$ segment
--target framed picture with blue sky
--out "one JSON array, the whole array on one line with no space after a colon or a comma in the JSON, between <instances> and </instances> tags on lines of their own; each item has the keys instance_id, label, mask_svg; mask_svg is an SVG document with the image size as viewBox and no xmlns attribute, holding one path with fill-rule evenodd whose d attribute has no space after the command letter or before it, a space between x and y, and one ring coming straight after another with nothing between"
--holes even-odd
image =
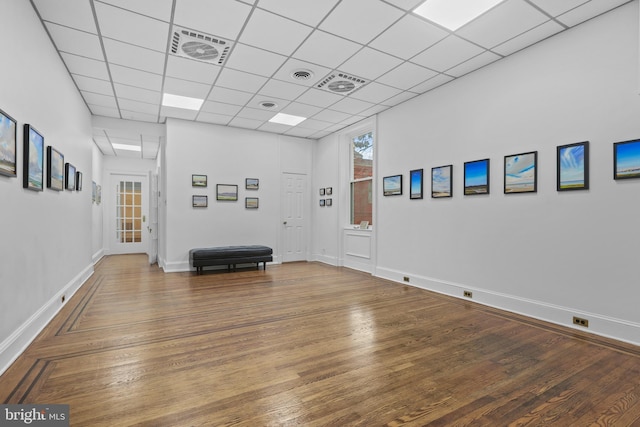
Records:
<instances>
[{"instance_id":1,"label":"framed picture with blue sky","mask_svg":"<svg viewBox=\"0 0 640 427\"><path fill-rule=\"evenodd\" d=\"M640 178L640 139L614 143L614 180Z\"/></svg>"},{"instance_id":2,"label":"framed picture with blue sky","mask_svg":"<svg viewBox=\"0 0 640 427\"><path fill-rule=\"evenodd\" d=\"M480 160L472 161L464 163L464 195L474 195L489 194L490 190L490 159L484 159Z\"/></svg>"}]
</instances>

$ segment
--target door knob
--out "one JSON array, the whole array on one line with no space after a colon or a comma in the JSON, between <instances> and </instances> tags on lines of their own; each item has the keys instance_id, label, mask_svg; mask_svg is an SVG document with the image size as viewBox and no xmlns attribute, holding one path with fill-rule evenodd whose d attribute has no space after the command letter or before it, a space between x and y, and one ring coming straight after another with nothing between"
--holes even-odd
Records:
<instances>
[{"instance_id":1,"label":"door knob","mask_svg":"<svg viewBox=\"0 0 640 427\"><path fill-rule=\"evenodd\" d=\"M283 224L286 225L287 223L287 221L284 221Z\"/></svg>"}]
</instances>

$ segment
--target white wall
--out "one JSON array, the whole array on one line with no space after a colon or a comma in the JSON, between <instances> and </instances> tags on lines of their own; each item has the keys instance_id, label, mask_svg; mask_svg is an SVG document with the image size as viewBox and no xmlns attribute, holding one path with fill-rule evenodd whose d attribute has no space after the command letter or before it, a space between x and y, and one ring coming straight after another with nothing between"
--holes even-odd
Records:
<instances>
[{"instance_id":1,"label":"white wall","mask_svg":"<svg viewBox=\"0 0 640 427\"><path fill-rule=\"evenodd\" d=\"M159 252L166 255L163 264L165 271L189 271L188 251L193 248L215 246L254 244L270 246L274 251L274 261L278 261L280 252L279 235L281 228L281 178L283 171L311 175L312 142L308 140L249 130L183 121L176 119L168 119L166 146L164 152L164 185L166 189L161 201L166 214L166 235ZM216 201L216 184L229 184L238 185L238 202ZM191 187L192 174L208 175L208 188ZM208 195L208 208L192 208L192 195ZM259 210L249 210L244 207L245 197L259 197ZM259 190L253 191L245 189L245 178L259 178Z\"/></svg>"},{"instance_id":2,"label":"white wall","mask_svg":"<svg viewBox=\"0 0 640 427\"><path fill-rule=\"evenodd\" d=\"M3 42L2 65L0 69L0 107L17 120L19 128L18 137L18 178L0 177L0 222L3 226L0 248L0 373L4 370L61 306L61 298L63 294L68 298L92 272L92 213L91 209L92 153L90 114L37 17L30 3L25 1L3 2L0 40L15 41L19 33L19 42ZM44 188L44 192L34 192L22 188L23 167L22 126L26 123L33 125L44 136L45 146L52 145L83 173L83 192L58 192Z\"/></svg>"},{"instance_id":3,"label":"white wall","mask_svg":"<svg viewBox=\"0 0 640 427\"><path fill-rule=\"evenodd\" d=\"M570 326L573 314L590 319L590 331L640 344L640 319L637 256L640 180L622 182L612 180L612 143L640 137L640 98L638 94L638 2L633 2L379 115L378 124L378 177L403 173L407 189L409 169L425 168L425 200L409 200L408 189L402 197L382 197L378 191L377 274L397 281L408 275L414 284L461 297L463 289L472 290L476 301ZM556 192L556 146L590 140L591 187L588 191ZM503 195L503 156L535 150L539 151L538 193ZM484 196L462 196L463 162L491 158L491 194ZM454 164L454 197L450 199L430 199L430 168L448 164Z\"/></svg>"},{"instance_id":4,"label":"white wall","mask_svg":"<svg viewBox=\"0 0 640 427\"><path fill-rule=\"evenodd\" d=\"M98 204L92 201L92 259L94 264L101 259L104 254L104 245L103 218L104 206L102 203ZM86 191L93 192L93 182L96 182L96 185L103 185L102 175L103 167L103 155L95 144L92 144L92 168L95 172L91 180L85 177L84 188Z\"/></svg>"}]
</instances>

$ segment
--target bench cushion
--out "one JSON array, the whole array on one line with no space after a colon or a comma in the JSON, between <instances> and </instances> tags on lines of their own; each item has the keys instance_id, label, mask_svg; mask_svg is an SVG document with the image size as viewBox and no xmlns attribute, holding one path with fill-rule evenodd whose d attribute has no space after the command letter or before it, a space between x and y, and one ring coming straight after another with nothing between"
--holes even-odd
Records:
<instances>
[{"instance_id":1,"label":"bench cushion","mask_svg":"<svg viewBox=\"0 0 640 427\"><path fill-rule=\"evenodd\" d=\"M191 249L189 252L189 259L192 267L249 263L272 261L272 248L258 245L250 245L248 246L231 246Z\"/></svg>"}]
</instances>

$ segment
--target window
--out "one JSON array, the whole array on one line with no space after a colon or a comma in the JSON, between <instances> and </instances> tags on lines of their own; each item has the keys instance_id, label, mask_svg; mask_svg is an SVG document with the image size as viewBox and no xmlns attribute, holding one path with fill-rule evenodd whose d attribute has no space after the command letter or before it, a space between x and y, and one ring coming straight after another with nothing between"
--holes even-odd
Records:
<instances>
[{"instance_id":1,"label":"window","mask_svg":"<svg viewBox=\"0 0 640 427\"><path fill-rule=\"evenodd\" d=\"M124 181L120 181L116 195L116 226L117 240L121 243L140 243L142 240L142 203L141 182Z\"/></svg>"},{"instance_id":2,"label":"window","mask_svg":"<svg viewBox=\"0 0 640 427\"><path fill-rule=\"evenodd\" d=\"M372 219L373 151L373 131L368 133L352 138L351 145L351 176L350 197L351 203L350 218L351 224L359 224L363 221L368 221L371 226L373 224Z\"/></svg>"}]
</instances>

